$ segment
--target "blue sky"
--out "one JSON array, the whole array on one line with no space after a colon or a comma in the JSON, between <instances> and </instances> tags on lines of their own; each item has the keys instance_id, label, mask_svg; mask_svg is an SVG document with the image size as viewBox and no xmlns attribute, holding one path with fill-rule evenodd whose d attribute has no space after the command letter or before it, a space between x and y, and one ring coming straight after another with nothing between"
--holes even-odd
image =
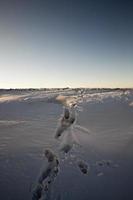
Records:
<instances>
[{"instance_id":1,"label":"blue sky","mask_svg":"<svg viewBox=\"0 0 133 200\"><path fill-rule=\"evenodd\" d=\"M132 1L122 1L116 0L100 1L96 0L92 1L66 0L52 0L24 1L6 0L0 3L0 53L1 57L0 62L0 88L22 88L35 87L35 88L52 87L133 87L133 15L132 13L133 5Z\"/></svg>"}]
</instances>

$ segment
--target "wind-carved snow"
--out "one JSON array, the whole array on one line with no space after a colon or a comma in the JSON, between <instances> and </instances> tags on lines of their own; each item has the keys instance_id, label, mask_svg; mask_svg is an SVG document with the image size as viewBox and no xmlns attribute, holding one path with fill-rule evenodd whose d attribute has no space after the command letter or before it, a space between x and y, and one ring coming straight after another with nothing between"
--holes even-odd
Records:
<instances>
[{"instance_id":1,"label":"wind-carved snow","mask_svg":"<svg viewBox=\"0 0 133 200\"><path fill-rule=\"evenodd\" d=\"M13 94L11 93L4 94L0 95L0 103L15 101L26 102L46 101L59 102L63 104L65 106L69 106L81 104L84 102L101 102L101 103L107 99L113 100L118 100L122 99L122 100L127 102L130 103L133 101L133 90L115 90L103 91L102 89L98 91L97 90L92 92L91 90L87 89L79 89L78 91L75 89L69 89L65 90L61 89L59 90L41 91L35 91L31 92L27 91L21 93L20 91L19 94L15 91L13 91Z\"/></svg>"},{"instance_id":2,"label":"wind-carved snow","mask_svg":"<svg viewBox=\"0 0 133 200\"><path fill-rule=\"evenodd\" d=\"M58 122L57 127L54 134L55 144L57 140L58 150L59 152L57 156L64 155L63 159L67 159L70 156L74 156L74 162L76 162L77 167L81 173L85 175L89 175L92 167L98 168L102 168L96 173L97 177L100 177L104 175L103 169L106 167L116 168L119 166L111 160L99 160L93 165L81 159L78 155L78 151L76 151L77 147L80 151L83 148L77 136L77 131L82 137L82 134L87 134L88 136L93 135L93 132L84 127L77 124L77 119L79 114L82 109L83 102L88 102L92 103L97 102L101 103L107 100L114 100L118 101L121 100L128 103L132 101L132 91L120 91L122 90L116 91L103 92L91 93L87 93L84 89L76 93L72 91L66 92L62 91L62 94L57 91L56 95L52 93L48 95L50 100L50 98L54 99L54 103L58 102L62 104L63 108L63 113L62 113ZM38 179L36 186L33 191L33 195L32 200L52 199L50 196L51 192L53 186L54 188L54 182L58 174L59 173L53 174L56 167L58 173L59 169L61 159L62 161L62 156L58 157L53 153L51 153L56 160L55 164L51 164L48 159L47 165L43 169ZM28 98L31 100L36 99L36 95ZM41 94L39 97L40 99L44 99L44 94ZM48 96L46 93L45 97ZM48 156L45 154L46 158ZM52 152L51 150L48 151ZM70 153L73 152L73 154Z\"/></svg>"},{"instance_id":3,"label":"wind-carved snow","mask_svg":"<svg viewBox=\"0 0 133 200\"><path fill-rule=\"evenodd\" d=\"M60 165L60 162L62 162L62 157L68 161L67 158L74 156L73 163L74 161L79 171L83 174L87 176L92 172L91 168L105 166L110 167L118 167L118 165L112 161L108 160L100 159L93 165L89 163L85 160L81 159L78 153L85 147L82 146L78 137L80 135L86 134L88 138L93 135L93 131L87 129L89 127L85 127L78 124L78 117L83 108L84 103L103 103L107 101L119 101L123 102L129 106L133 106L133 90L113 90L105 91L101 90L93 91L85 89L80 89L76 90L73 89L63 90L40 91L27 92L16 94L5 94L0 96L0 103L8 103L16 101L27 103L44 102L60 104L62 105L63 112L59 118L55 132L53 136L55 140L55 142L58 146L58 152L55 152L50 149L45 151L45 157L48 164L44 165L37 180L34 188L32 191L32 200L42 200L51 199L51 192L55 181L59 171L64 169L59 169ZM19 123L24 123L17 121L4 121L0 120L0 126L7 125L13 125ZM104 175L103 169L97 172L98 178Z\"/></svg>"},{"instance_id":4,"label":"wind-carved snow","mask_svg":"<svg viewBox=\"0 0 133 200\"><path fill-rule=\"evenodd\" d=\"M103 92L102 91L94 93L90 93L85 91L82 91L81 94L72 95L70 96L66 96L60 95L56 97L56 100L62 103L63 105L68 106L76 105L81 104L84 102L92 102L94 103L99 102L103 103L106 100L122 100L126 102L129 102L131 98L133 101L133 95L132 97L133 91L131 90L124 91L120 90L119 91L115 91Z\"/></svg>"},{"instance_id":5,"label":"wind-carved snow","mask_svg":"<svg viewBox=\"0 0 133 200\"><path fill-rule=\"evenodd\" d=\"M85 159L81 158L80 153L84 151L85 146L80 142L81 137L88 138L87 144L94 135L95 139L96 145L102 146L103 143L107 146L108 142L119 139L120 143L116 142L120 146L121 141L130 135L132 140L132 127L128 127L128 133L125 128L122 133L122 138L120 134L122 129L118 130L117 125L113 127L108 126L104 129L101 127L106 125L106 120L103 118L105 122L101 126L101 120L100 124L96 124L95 133L91 130L88 129L89 125L87 123L87 127L78 124L78 119L80 122L80 114L82 115L81 111L86 108L89 109L91 104L98 104L98 107L101 103L104 109L104 102L120 102L120 105L125 112L124 108L132 112L133 102L133 90L110 90L106 91L102 90L96 90L92 91L88 89L81 89L53 90L48 91L17 92L13 91L8 94L8 92L4 94L0 94L0 104L1 108L7 104L11 102L11 106L17 102L26 104L31 103L42 102L49 103L60 104L62 108L62 113L57 124L56 130L54 131L53 136L55 142L56 148L46 149L45 154L44 164L37 179L32 192L32 200L52 199L51 194L56 183L58 183L57 179L61 170L62 174L64 171L63 164L65 159L65 164L67 163L69 165L71 161L77 169L77 173L82 174L87 177L91 173L95 171L95 175L100 178L100 177L104 176L106 172L104 171L105 167L112 168L118 168L119 166L114 161L110 160L111 158L106 159L100 156L96 156L94 160L88 162L87 157L83 156ZM5 129L11 126L14 126L23 123L28 123L22 116L22 121L17 118L12 118L12 120L8 120L8 117L0 121L0 126ZM126 150L132 145L132 141L127 144ZM93 111L93 105L92 105L90 115L96 114ZM94 142L90 142L93 149ZM6 148L6 146L1 146L0 149ZM90 151L95 151L95 145L93 150L90 148ZM98 139L105 141L100 143ZM95 124L95 116L90 119L94 119ZM99 118L99 116L99 109L97 113ZM60 199L63 194L59 195ZM8 139L10 142L10 134ZM6 139L4 144L2 145L6 145ZM109 137L109 140L105 139ZM90 129L94 127L92 126ZM102 131L102 135L100 134Z\"/></svg>"},{"instance_id":6,"label":"wind-carved snow","mask_svg":"<svg viewBox=\"0 0 133 200\"><path fill-rule=\"evenodd\" d=\"M15 125L13 126L20 124L27 123L24 121L16 120L18 121L14 120L0 120L0 127L3 126L11 126Z\"/></svg>"}]
</instances>

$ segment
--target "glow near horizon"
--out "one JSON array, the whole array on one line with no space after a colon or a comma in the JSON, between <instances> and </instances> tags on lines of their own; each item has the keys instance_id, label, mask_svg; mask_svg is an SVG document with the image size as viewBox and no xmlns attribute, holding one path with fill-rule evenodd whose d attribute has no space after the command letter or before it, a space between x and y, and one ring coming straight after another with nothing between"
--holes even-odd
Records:
<instances>
[{"instance_id":1,"label":"glow near horizon","mask_svg":"<svg viewBox=\"0 0 133 200\"><path fill-rule=\"evenodd\" d=\"M0 61L0 80L1 78L0 88L16 88L39 87L39 88L46 87L110 87L133 87L133 81L132 77L133 71L133 63L131 59L124 57L124 59L115 52L113 53L112 49L107 52L103 51L97 47L93 49L93 45L90 42L90 46L92 46L87 49L83 49L83 44L69 44L65 41L61 44L58 38L56 42L54 41L50 42L44 47L45 41L48 41L48 36L46 39L42 37L42 43L36 38L32 39L28 38L28 41L25 41L23 37L19 38L7 34L5 38L3 34L3 38L0 40L3 44L0 48L0 54L3 55ZM107 48L105 44L105 49Z\"/></svg>"},{"instance_id":2,"label":"glow near horizon","mask_svg":"<svg viewBox=\"0 0 133 200\"><path fill-rule=\"evenodd\" d=\"M84 54L84 49L82 50L76 49L70 45L70 51L64 47L64 49L58 45L58 49L56 50L52 47L48 47L53 50L53 52L40 45L40 48L36 49L36 45L35 47L34 44L27 46L25 43L21 44L19 43L15 45L15 41L10 41L10 46L5 46L5 52L3 52L3 48L0 49L0 53L4 55L0 61L0 72L1 70L0 77L1 81L0 88L27 88L31 87L36 88L51 87L133 87L132 75L133 73L132 67L132 63L125 61L127 60L117 59L113 54L112 57L105 58L106 55L96 55L90 50L89 54Z\"/></svg>"}]
</instances>

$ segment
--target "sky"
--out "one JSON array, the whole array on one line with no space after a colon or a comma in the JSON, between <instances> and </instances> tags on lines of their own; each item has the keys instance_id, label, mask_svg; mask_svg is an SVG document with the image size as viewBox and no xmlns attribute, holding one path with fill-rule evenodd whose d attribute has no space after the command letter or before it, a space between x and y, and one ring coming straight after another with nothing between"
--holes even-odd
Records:
<instances>
[{"instance_id":1,"label":"sky","mask_svg":"<svg viewBox=\"0 0 133 200\"><path fill-rule=\"evenodd\" d=\"M25 88L68 87L133 87L133 0L7 0L1 0L0 3L0 88Z\"/></svg>"}]
</instances>

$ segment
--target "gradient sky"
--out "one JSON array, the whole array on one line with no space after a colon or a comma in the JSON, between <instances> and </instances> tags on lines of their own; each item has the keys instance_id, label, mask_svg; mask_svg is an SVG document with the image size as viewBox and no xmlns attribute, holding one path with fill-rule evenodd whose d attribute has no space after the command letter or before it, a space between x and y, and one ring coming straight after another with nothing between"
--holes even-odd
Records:
<instances>
[{"instance_id":1,"label":"gradient sky","mask_svg":"<svg viewBox=\"0 0 133 200\"><path fill-rule=\"evenodd\" d=\"M36 88L51 87L133 87L133 1L125 0L57 0L1 0L0 3L0 88L21 88L34 87Z\"/></svg>"}]
</instances>

